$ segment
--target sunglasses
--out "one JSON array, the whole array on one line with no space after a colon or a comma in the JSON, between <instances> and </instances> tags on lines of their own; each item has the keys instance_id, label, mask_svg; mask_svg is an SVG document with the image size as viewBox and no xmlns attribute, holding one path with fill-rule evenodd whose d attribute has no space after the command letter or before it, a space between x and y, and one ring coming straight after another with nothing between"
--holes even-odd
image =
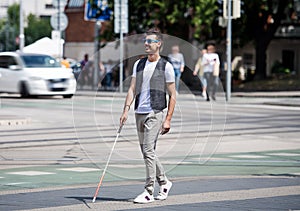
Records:
<instances>
[{"instance_id":1,"label":"sunglasses","mask_svg":"<svg viewBox=\"0 0 300 211\"><path fill-rule=\"evenodd\" d=\"M157 43L161 41L160 40L152 39L143 39L143 42L149 44L153 43Z\"/></svg>"}]
</instances>

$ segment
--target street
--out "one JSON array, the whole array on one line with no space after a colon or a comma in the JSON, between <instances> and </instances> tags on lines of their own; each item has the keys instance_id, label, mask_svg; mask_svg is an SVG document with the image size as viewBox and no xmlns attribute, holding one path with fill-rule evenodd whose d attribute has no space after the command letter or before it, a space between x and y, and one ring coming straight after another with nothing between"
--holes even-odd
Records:
<instances>
[{"instance_id":1,"label":"street","mask_svg":"<svg viewBox=\"0 0 300 211\"><path fill-rule=\"evenodd\" d=\"M0 117L11 119L11 123L1 122L0 127L0 156L0 208L4 210L27 210L31 209L68 210L80 210L86 208L106 210L146 209L157 210L183 210L187 207L191 210L288 210L300 209L300 164L299 139L300 105L288 106L288 101L299 102L299 98L295 98L234 97L228 104L221 94L215 103L203 101L200 97L189 94L178 95L177 104L170 133L160 137L157 152L170 178L174 180L174 193L165 201L143 206L129 203L141 191L145 172L136 136L134 114L131 108L129 118L121 133L108 168L98 200L94 205L90 203L96 187L116 136L125 97L123 93L106 93L80 92L72 99L54 98L21 99L17 96L1 95ZM12 196L14 201L8 201Z\"/></svg>"}]
</instances>

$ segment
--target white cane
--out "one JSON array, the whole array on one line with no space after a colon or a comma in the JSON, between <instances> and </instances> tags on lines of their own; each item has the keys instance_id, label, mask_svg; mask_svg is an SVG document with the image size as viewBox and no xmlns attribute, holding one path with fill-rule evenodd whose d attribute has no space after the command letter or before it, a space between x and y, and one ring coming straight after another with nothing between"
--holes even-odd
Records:
<instances>
[{"instance_id":1,"label":"white cane","mask_svg":"<svg viewBox=\"0 0 300 211\"><path fill-rule=\"evenodd\" d=\"M121 124L118 130L115 140L110 153L104 169L101 177L96 190L94 195L92 203L93 201L93 204L96 200L98 193L104 177L108 166L110 160L116 144L119 136L121 132L123 125L124 124Z\"/></svg>"}]
</instances>

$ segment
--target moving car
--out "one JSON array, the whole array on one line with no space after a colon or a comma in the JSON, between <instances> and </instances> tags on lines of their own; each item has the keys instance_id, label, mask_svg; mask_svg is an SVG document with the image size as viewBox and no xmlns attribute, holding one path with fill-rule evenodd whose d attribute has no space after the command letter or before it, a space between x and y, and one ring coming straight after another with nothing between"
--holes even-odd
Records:
<instances>
[{"instance_id":1,"label":"moving car","mask_svg":"<svg viewBox=\"0 0 300 211\"><path fill-rule=\"evenodd\" d=\"M54 58L48 55L27 53L11 52L2 52L0 55L0 92L15 93L20 93L22 97L28 97L34 95L38 96L45 95L50 96L61 95L65 98L71 98L75 94L76 88L76 81L71 69L62 67L60 63Z\"/></svg>"}]
</instances>

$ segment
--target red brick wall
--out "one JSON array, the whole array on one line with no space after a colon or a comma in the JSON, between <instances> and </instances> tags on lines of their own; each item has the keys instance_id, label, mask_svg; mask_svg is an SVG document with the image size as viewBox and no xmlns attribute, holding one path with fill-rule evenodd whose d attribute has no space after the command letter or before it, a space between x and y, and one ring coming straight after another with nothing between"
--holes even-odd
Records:
<instances>
[{"instance_id":1,"label":"red brick wall","mask_svg":"<svg viewBox=\"0 0 300 211\"><path fill-rule=\"evenodd\" d=\"M65 31L65 41L68 42L93 42L94 40L94 28L95 22L87 21L84 20L84 11L82 7L82 10L70 11L71 12L66 11L66 16L67 14L69 24Z\"/></svg>"}]
</instances>

